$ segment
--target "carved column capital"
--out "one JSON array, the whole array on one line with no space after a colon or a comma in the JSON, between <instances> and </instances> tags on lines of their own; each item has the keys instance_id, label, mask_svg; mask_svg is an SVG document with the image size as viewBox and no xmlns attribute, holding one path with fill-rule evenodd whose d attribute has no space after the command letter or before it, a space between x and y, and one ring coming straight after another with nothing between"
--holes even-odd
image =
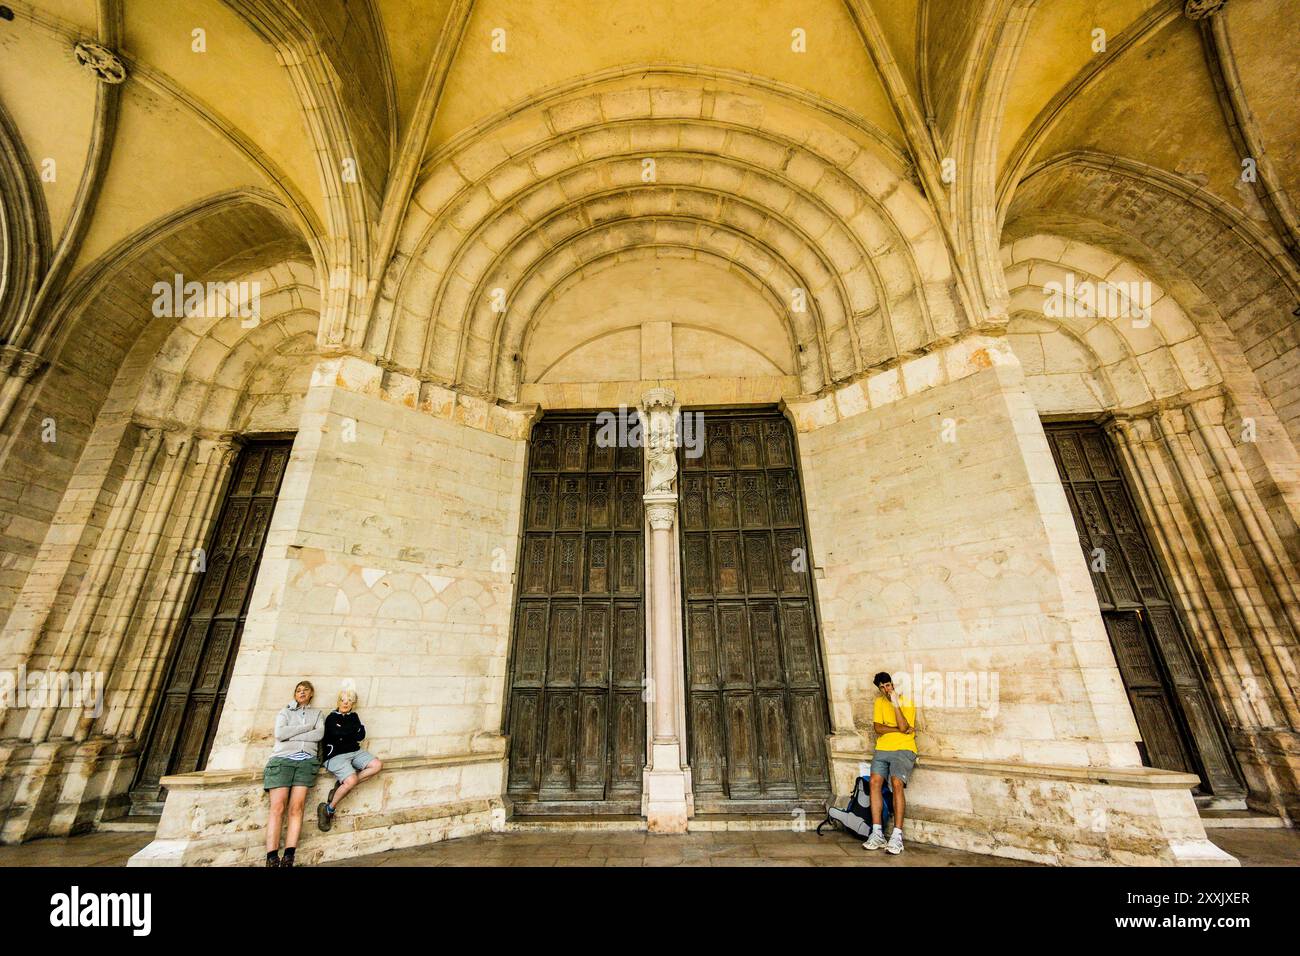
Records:
<instances>
[{"instance_id":1,"label":"carved column capital","mask_svg":"<svg viewBox=\"0 0 1300 956\"><path fill-rule=\"evenodd\" d=\"M168 429L163 432L163 446L165 453L168 457L174 457L179 455L189 447L194 437L192 433L187 430L175 429Z\"/></svg>"},{"instance_id":2,"label":"carved column capital","mask_svg":"<svg viewBox=\"0 0 1300 956\"><path fill-rule=\"evenodd\" d=\"M11 345L0 346L0 373L24 380L28 379L45 364L44 358L36 353Z\"/></svg>"},{"instance_id":3,"label":"carved column capital","mask_svg":"<svg viewBox=\"0 0 1300 956\"><path fill-rule=\"evenodd\" d=\"M1226 4L1227 0L1185 0L1184 13L1187 18L1194 21L1208 18L1219 13Z\"/></svg>"},{"instance_id":4,"label":"carved column capital","mask_svg":"<svg viewBox=\"0 0 1300 956\"><path fill-rule=\"evenodd\" d=\"M670 493L666 496L662 494L644 494L643 499L646 510L646 514L652 530L671 530L676 517L677 507L677 499L675 494Z\"/></svg>"},{"instance_id":5,"label":"carved column capital","mask_svg":"<svg viewBox=\"0 0 1300 956\"><path fill-rule=\"evenodd\" d=\"M200 437L197 442L199 460L206 462L211 461L215 462L219 459L233 459L237 450L233 436L226 435L222 436L208 436Z\"/></svg>"},{"instance_id":6,"label":"carved column capital","mask_svg":"<svg viewBox=\"0 0 1300 956\"><path fill-rule=\"evenodd\" d=\"M117 85L123 83L129 76L125 65L115 52L100 44L92 41L82 40L74 44L74 55L78 64L102 82L109 85Z\"/></svg>"}]
</instances>

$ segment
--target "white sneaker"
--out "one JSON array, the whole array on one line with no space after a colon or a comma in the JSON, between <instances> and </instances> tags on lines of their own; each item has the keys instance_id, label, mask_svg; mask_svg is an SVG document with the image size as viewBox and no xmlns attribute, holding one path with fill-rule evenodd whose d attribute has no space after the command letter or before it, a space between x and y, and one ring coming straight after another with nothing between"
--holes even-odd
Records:
<instances>
[{"instance_id":1,"label":"white sneaker","mask_svg":"<svg viewBox=\"0 0 1300 956\"><path fill-rule=\"evenodd\" d=\"M886 846L886 840L880 830L873 829L867 841L863 843L863 848L869 850L874 850L882 848Z\"/></svg>"},{"instance_id":2,"label":"white sneaker","mask_svg":"<svg viewBox=\"0 0 1300 956\"><path fill-rule=\"evenodd\" d=\"M895 829L892 833L888 841L886 848L888 853L896 855L902 853L904 848L903 843L903 835L901 830Z\"/></svg>"}]
</instances>

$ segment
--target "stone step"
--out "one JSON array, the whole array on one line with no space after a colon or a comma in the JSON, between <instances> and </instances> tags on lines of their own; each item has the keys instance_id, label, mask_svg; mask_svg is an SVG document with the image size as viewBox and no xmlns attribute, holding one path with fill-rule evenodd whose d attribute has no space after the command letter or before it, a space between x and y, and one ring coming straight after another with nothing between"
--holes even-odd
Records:
<instances>
[{"instance_id":1,"label":"stone step","mask_svg":"<svg viewBox=\"0 0 1300 956\"><path fill-rule=\"evenodd\" d=\"M156 831L160 820L160 816L154 815L129 815L112 820L99 821L96 825L96 830L100 832L145 832L152 833Z\"/></svg>"},{"instance_id":2,"label":"stone step","mask_svg":"<svg viewBox=\"0 0 1300 956\"><path fill-rule=\"evenodd\" d=\"M1197 795L1194 800L1200 812L1211 811L1245 811L1248 809L1244 796L1232 796L1228 797L1204 795Z\"/></svg>"},{"instance_id":3,"label":"stone step","mask_svg":"<svg viewBox=\"0 0 1300 956\"><path fill-rule=\"evenodd\" d=\"M1287 825L1282 818L1268 814L1247 810L1232 810L1212 809L1201 811L1200 815L1203 825L1207 829L1250 828L1283 828Z\"/></svg>"},{"instance_id":4,"label":"stone step","mask_svg":"<svg viewBox=\"0 0 1300 956\"><path fill-rule=\"evenodd\" d=\"M545 817L540 816L528 817L513 817L507 821L505 826L506 832L618 831L641 831L645 829L645 821L641 816L623 815L573 815Z\"/></svg>"},{"instance_id":5,"label":"stone step","mask_svg":"<svg viewBox=\"0 0 1300 956\"><path fill-rule=\"evenodd\" d=\"M791 831L812 830L821 822L822 814L805 813L802 820L788 812L783 813L748 813L744 814L726 813L698 813L688 820L688 831L697 832L742 831Z\"/></svg>"}]
</instances>

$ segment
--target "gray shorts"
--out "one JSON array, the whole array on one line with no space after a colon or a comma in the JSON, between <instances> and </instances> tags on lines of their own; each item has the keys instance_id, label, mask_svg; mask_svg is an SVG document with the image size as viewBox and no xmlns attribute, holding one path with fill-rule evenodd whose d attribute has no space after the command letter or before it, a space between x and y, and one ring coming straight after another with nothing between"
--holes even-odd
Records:
<instances>
[{"instance_id":1,"label":"gray shorts","mask_svg":"<svg viewBox=\"0 0 1300 956\"><path fill-rule=\"evenodd\" d=\"M377 758L366 750L362 749L352 752L338 755L327 760L325 764L327 770L334 774L340 783L344 781L354 773L363 770Z\"/></svg>"},{"instance_id":2,"label":"gray shorts","mask_svg":"<svg viewBox=\"0 0 1300 956\"><path fill-rule=\"evenodd\" d=\"M896 778L906 784L915 765L917 754L909 750L894 750L890 751L875 751L871 766L871 775L880 776L886 779Z\"/></svg>"}]
</instances>

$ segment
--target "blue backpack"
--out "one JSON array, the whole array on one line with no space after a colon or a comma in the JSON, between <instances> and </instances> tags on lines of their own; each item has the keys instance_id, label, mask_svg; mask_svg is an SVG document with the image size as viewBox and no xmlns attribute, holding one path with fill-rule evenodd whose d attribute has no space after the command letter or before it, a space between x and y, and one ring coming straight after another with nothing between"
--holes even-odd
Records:
<instances>
[{"instance_id":1,"label":"blue backpack","mask_svg":"<svg viewBox=\"0 0 1300 956\"><path fill-rule=\"evenodd\" d=\"M854 788L846 807L842 809L834 806L832 801L828 801L826 818L818 826L816 832L821 836L822 829L829 824L863 837L870 835L872 823L870 804L870 790L869 777L859 776L855 781ZM892 817L892 795L887 784L882 790L882 825Z\"/></svg>"}]
</instances>

